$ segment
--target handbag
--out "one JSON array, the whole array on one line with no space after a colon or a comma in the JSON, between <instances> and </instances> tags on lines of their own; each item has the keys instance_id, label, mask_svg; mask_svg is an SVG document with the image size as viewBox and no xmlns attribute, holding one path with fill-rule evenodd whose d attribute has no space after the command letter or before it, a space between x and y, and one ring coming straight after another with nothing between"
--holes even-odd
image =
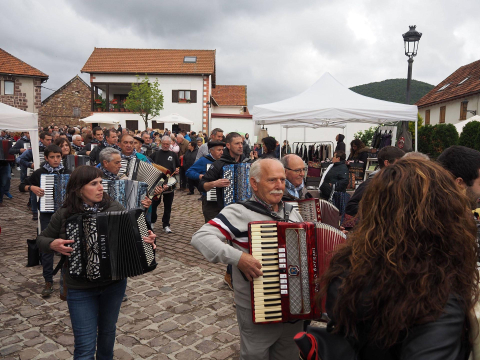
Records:
<instances>
[{"instance_id":1,"label":"handbag","mask_svg":"<svg viewBox=\"0 0 480 360\"><path fill-rule=\"evenodd\" d=\"M331 333L331 329L327 326L328 328L308 326L306 332L299 333L293 338L300 352L300 359L305 360L355 360L357 357L354 349L348 340L340 335Z\"/></svg>"},{"instance_id":2,"label":"handbag","mask_svg":"<svg viewBox=\"0 0 480 360\"><path fill-rule=\"evenodd\" d=\"M36 239L27 239L28 258L26 267L31 267L36 266L40 264L40 255L39 250L36 244Z\"/></svg>"}]
</instances>

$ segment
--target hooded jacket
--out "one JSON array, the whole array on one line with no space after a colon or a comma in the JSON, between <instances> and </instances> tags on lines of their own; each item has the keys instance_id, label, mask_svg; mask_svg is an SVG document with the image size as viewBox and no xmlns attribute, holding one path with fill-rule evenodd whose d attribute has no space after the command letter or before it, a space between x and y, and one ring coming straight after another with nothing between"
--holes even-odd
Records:
<instances>
[{"instance_id":1,"label":"hooded jacket","mask_svg":"<svg viewBox=\"0 0 480 360\"><path fill-rule=\"evenodd\" d=\"M338 142L337 140L337 144L335 149L334 152L341 151L346 152L346 146L344 142L343 141L345 137L343 134L338 134L339 140Z\"/></svg>"}]
</instances>

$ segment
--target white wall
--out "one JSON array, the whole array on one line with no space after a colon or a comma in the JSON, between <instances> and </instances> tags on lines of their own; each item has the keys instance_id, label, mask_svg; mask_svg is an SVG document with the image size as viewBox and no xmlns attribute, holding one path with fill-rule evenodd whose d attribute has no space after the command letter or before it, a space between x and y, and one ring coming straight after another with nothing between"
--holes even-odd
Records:
<instances>
[{"instance_id":1,"label":"white wall","mask_svg":"<svg viewBox=\"0 0 480 360\"><path fill-rule=\"evenodd\" d=\"M230 132L236 132L247 133L250 135L250 139L254 139L252 137L254 134L254 123L252 119L243 119L221 118L212 118L212 129L217 128L221 128L224 132L224 136Z\"/></svg>"},{"instance_id":2,"label":"white wall","mask_svg":"<svg viewBox=\"0 0 480 360\"><path fill-rule=\"evenodd\" d=\"M174 112L194 122L191 129L197 132L202 130L202 121L203 87L203 77L200 75L194 76L164 75L152 76L148 77L154 82L157 77L159 84L164 96L164 110L161 110L160 117L168 116ZM133 83L137 82L137 77L133 75L109 74L91 74L95 77L94 82L103 83ZM172 103L172 90L197 90L197 103ZM115 113L109 112L108 116L119 115L127 115L120 113ZM128 120L132 120L136 118L130 114ZM139 129L143 129L143 120L139 125ZM113 97L113 94L110 94L110 101ZM140 76L140 80L144 78L144 76ZM127 120L126 118L122 117L120 119Z\"/></svg>"},{"instance_id":3,"label":"white wall","mask_svg":"<svg viewBox=\"0 0 480 360\"><path fill-rule=\"evenodd\" d=\"M213 106L212 109L212 113L227 114L244 114L243 110L243 106Z\"/></svg>"},{"instance_id":4,"label":"white wall","mask_svg":"<svg viewBox=\"0 0 480 360\"><path fill-rule=\"evenodd\" d=\"M430 110L430 125L439 124L440 112L440 107L446 106L445 123L450 123L454 124L459 123L461 102L465 100L468 100L467 110L475 110L479 115L479 109L480 95L476 95L455 100L419 109L420 114L425 122L425 114L426 110ZM474 114L467 112L466 119L470 118Z\"/></svg>"}]
</instances>

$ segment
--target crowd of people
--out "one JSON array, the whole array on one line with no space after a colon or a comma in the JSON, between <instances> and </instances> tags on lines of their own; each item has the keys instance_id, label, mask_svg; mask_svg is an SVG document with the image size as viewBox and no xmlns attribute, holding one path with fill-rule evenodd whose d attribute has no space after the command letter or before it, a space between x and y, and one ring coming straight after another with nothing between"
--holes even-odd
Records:
<instances>
[{"instance_id":1,"label":"crowd of people","mask_svg":"<svg viewBox=\"0 0 480 360\"><path fill-rule=\"evenodd\" d=\"M161 166L179 178L176 185L166 184L155 188L155 197L142 199L149 225L157 222L157 209L163 200L162 231L172 233L170 221L175 191L186 191L190 196L198 188L205 223L192 237L191 243L208 261L227 265L224 280L233 291L240 336L240 359L296 359L299 353L305 360L341 350L346 359L467 359L474 345L476 317L470 315L479 298L478 249L479 228L472 213L480 197L480 152L461 146L447 148L436 161L418 153L406 153L392 146L385 146L378 153L379 168L358 187L346 206L346 213L357 221L351 229L342 229L347 235L346 243L337 249L326 272L319 281L320 289L316 304L328 317L328 326L323 332L300 321L288 323L255 324L252 319L251 280L265 276L260 261L249 253L248 224L253 221L285 220L302 223L302 216L287 203L313 197L305 183L307 165L301 157L292 153L286 140L282 148L273 137L262 138L260 144L252 144L248 135L233 132L226 134L218 128L212 130L209 137L194 132L146 131L137 133L124 129L85 128L81 129L51 126L40 132L40 149L44 156L40 167L35 165L32 152L23 146L29 139L27 132L17 139L10 152L18 155L15 166L20 167L20 191L31 192L29 207L37 221L37 198L45 194L38 184L42 173L69 173L63 162L66 156L74 154L88 156L91 166L77 167L70 176L64 206L53 214L40 214L38 244L42 254L43 275L46 281L41 296L50 296L53 290L53 252L70 255L72 240L66 239L65 222L72 214L106 212L122 208L103 191L102 179L119 179L122 160L136 159ZM68 303L75 339L75 357L92 356L96 352L98 358L112 358L115 339L115 326L125 292L126 279L98 284L67 277ZM327 199L333 191L346 191L348 179L348 161L362 160L368 151L360 140L351 142L350 156L347 160L343 135L339 135L331 164L318 185L319 195ZM223 206L224 190L233 184L223 177L223 166L251 162L249 180L252 196L249 201ZM1 161L0 166L0 200L15 197L10 188L11 164ZM156 236L151 229L144 241L154 245ZM295 344L303 330L307 332L309 341ZM2 132L2 139L9 139L10 134ZM27 176L27 170L35 168L34 172Z\"/></svg>"}]
</instances>

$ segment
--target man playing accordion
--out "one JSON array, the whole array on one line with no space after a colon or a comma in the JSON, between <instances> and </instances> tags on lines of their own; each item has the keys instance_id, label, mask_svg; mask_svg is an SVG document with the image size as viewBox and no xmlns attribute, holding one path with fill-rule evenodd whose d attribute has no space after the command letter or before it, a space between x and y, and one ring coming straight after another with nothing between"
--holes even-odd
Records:
<instances>
[{"instance_id":1,"label":"man playing accordion","mask_svg":"<svg viewBox=\"0 0 480 360\"><path fill-rule=\"evenodd\" d=\"M282 198L285 187L285 171L281 161L274 159L260 159L254 163L250 169L250 182L253 193L252 200L264 210L260 213L249 209L241 203L232 204L224 208L218 215L203 226L193 235L191 243L198 250L211 262L216 263L220 262L233 265L234 296L241 339L241 359L292 359L298 357L298 351L293 340L296 333L302 330L304 322L300 321L293 323L254 324L252 318L250 281L263 275L261 263L249 254L248 223L254 221L268 221L283 218L284 212ZM300 216L295 209L290 215L290 221L302 221ZM233 246L227 245L226 240L230 240Z\"/></svg>"}]
</instances>

